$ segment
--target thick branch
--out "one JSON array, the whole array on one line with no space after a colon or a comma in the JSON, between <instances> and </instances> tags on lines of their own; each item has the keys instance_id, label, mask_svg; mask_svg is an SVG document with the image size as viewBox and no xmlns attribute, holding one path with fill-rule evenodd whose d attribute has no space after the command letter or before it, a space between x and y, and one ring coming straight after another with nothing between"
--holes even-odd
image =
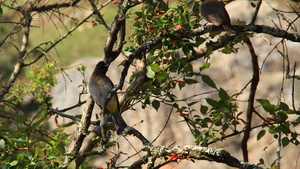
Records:
<instances>
[{"instance_id":1,"label":"thick branch","mask_svg":"<svg viewBox=\"0 0 300 169\"><path fill-rule=\"evenodd\" d=\"M229 166L238 168L243 169L259 169L261 168L253 164L243 162L230 155L230 153L223 149L214 149L206 147L194 146L182 146L184 147L176 146L150 146L144 149L150 152L152 156L159 157L172 156L175 158L169 160L184 159L206 160L211 161L222 163L223 163Z\"/></svg>"},{"instance_id":2,"label":"thick branch","mask_svg":"<svg viewBox=\"0 0 300 169\"><path fill-rule=\"evenodd\" d=\"M234 25L234 26L238 31L242 32L246 32L248 31L258 33L263 33L268 34L274 37L282 38L295 42L300 42L300 35L295 33L288 33L287 31L280 29L268 26L262 25ZM203 26L196 29L184 31L182 33L180 36L183 38L187 38L195 36L199 36L212 31L223 30L223 28L219 26L219 27L212 25L208 25L210 26Z\"/></svg>"},{"instance_id":3,"label":"thick branch","mask_svg":"<svg viewBox=\"0 0 300 169\"><path fill-rule=\"evenodd\" d=\"M32 11L39 12L44 12L49 11L55 9L61 8L65 7L63 8L74 6L76 6L79 1L80 3L80 0L71 0L70 2L58 3L53 4L49 5L45 5L37 7L32 8Z\"/></svg>"},{"instance_id":4,"label":"thick branch","mask_svg":"<svg viewBox=\"0 0 300 169\"><path fill-rule=\"evenodd\" d=\"M104 51L104 60L106 63L110 63L116 59L119 55L123 46L123 43L122 43L125 37L125 31L124 33L125 27L125 16L121 17L117 16L116 17L112 25L105 44ZM118 39L117 36L119 32L120 32L120 34L121 46L119 42L118 45L120 45L115 48L117 49L113 49ZM121 30L121 33L120 31Z\"/></svg>"},{"instance_id":5,"label":"thick branch","mask_svg":"<svg viewBox=\"0 0 300 169\"><path fill-rule=\"evenodd\" d=\"M79 126L75 136L72 141L67 152L67 154L73 154L78 155L79 153L79 151L82 145L82 143L87 133L88 127L89 129L90 121L94 105L94 102L90 95L89 95L85 109L82 115L81 124ZM67 168L69 163L75 158L72 156L66 156L65 161L64 163L66 164L63 168Z\"/></svg>"},{"instance_id":6,"label":"thick branch","mask_svg":"<svg viewBox=\"0 0 300 169\"><path fill-rule=\"evenodd\" d=\"M99 136L101 136L101 128L100 126L96 126L92 131L84 140L78 154L79 155L75 160L76 164L76 168L77 168L83 163L86 158L86 157L94 155L100 155L104 153L106 149L104 145L103 148L103 149L99 151L90 152L97 146L97 144L94 140L93 142L93 138L95 138Z\"/></svg>"},{"instance_id":7,"label":"thick branch","mask_svg":"<svg viewBox=\"0 0 300 169\"><path fill-rule=\"evenodd\" d=\"M129 169L142 169L142 165L146 164L148 162L148 158L151 156L148 152L146 155L142 157L138 160L131 164L128 168Z\"/></svg>"}]
</instances>

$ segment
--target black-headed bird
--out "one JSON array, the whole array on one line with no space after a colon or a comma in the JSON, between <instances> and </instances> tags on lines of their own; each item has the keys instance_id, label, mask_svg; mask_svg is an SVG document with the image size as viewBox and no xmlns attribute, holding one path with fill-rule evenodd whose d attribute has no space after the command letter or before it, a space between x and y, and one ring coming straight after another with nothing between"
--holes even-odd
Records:
<instances>
[{"instance_id":1,"label":"black-headed bird","mask_svg":"<svg viewBox=\"0 0 300 169\"><path fill-rule=\"evenodd\" d=\"M200 5L200 13L205 20L212 23L217 26L222 25L223 29L227 32L232 34L239 35L240 33L231 25L231 21L227 11L226 10L223 4L221 3L217 0L202 0L202 2Z\"/></svg>"},{"instance_id":2,"label":"black-headed bird","mask_svg":"<svg viewBox=\"0 0 300 169\"><path fill-rule=\"evenodd\" d=\"M109 114L108 115L113 117L113 120L117 129L117 134L119 135L126 129L127 125L121 115L120 110L118 97L116 93L112 93L112 97L111 98L108 102L106 107L106 111L104 110L105 102L109 94L113 88L114 86L112 82L109 77L105 76L108 69L109 65L102 61L100 61L96 66L90 78L89 85L89 91L92 96L92 97L95 102L104 112L108 112Z\"/></svg>"}]
</instances>

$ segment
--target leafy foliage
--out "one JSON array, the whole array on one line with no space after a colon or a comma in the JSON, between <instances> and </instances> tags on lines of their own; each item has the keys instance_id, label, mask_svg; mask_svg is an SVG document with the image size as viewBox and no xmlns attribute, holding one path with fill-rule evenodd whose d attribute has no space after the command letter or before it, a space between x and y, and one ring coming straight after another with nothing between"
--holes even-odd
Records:
<instances>
[{"instance_id":1,"label":"leafy foliage","mask_svg":"<svg viewBox=\"0 0 300 169\"><path fill-rule=\"evenodd\" d=\"M52 105L51 101L52 97L50 94L51 89L56 83L55 75L59 69L55 61L49 61L43 67L33 66L27 74L28 81L21 81L16 82L10 93L7 94L5 98L11 108L18 109L20 108L21 112L14 117L9 117L11 120L3 120L0 126L0 130L4 131L0 134L0 168L41 168L45 167L50 168L58 168L63 163L62 158L65 152L65 146L68 142L68 137L63 127L58 127L57 129L50 131L45 130L47 126L47 120L49 119L48 110ZM40 105L40 110L33 117L29 117L28 114L24 114L22 107L26 96L31 96L36 99L33 101ZM16 104L12 104L10 103L18 103Z\"/></svg>"}]
</instances>

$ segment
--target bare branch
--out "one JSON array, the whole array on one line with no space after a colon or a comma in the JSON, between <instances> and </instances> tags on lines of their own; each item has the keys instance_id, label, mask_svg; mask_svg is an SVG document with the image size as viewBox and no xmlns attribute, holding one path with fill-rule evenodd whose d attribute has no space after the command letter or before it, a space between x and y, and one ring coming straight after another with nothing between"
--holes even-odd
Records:
<instances>
[{"instance_id":1,"label":"bare branch","mask_svg":"<svg viewBox=\"0 0 300 169\"><path fill-rule=\"evenodd\" d=\"M90 123L90 121L94 105L94 102L91 96L92 95L89 95L85 109L82 115L82 118L79 126L75 136L74 137L71 143L67 152L67 154L73 154L78 155L83 142L88 130ZM67 164L62 168L67 168L69 163L75 158L72 156L66 156L65 160L65 164Z\"/></svg>"},{"instance_id":2,"label":"bare branch","mask_svg":"<svg viewBox=\"0 0 300 169\"><path fill-rule=\"evenodd\" d=\"M32 8L32 11L39 12L46 12L54 9L63 8L74 6L76 6L79 1L80 3L80 0L72 0L69 2L57 3L49 5L42 5L44 6L36 7Z\"/></svg>"},{"instance_id":3,"label":"bare branch","mask_svg":"<svg viewBox=\"0 0 300 169\"><path fill-rule=\"evenodd\" d=\"M258 57L255 52L254 48L250 40L251 39L247 39L246 43L249 49L249 50L251 57L252 62L253 76L251 82L250 91L248 101L246 117L246 123L247 123L245 128L246 130L244 134L244 136L242 140L241 146L243 154L244 161L249 161L247 145L247 141L249 140L250 136L252 119L252 115L255 110L254 109L254 105L256 90L258 85L259 79L259 72Z\"/></svg>"},{"instance_id":4,"label":"bare branch","mask_svg":"<svg viewBox=\"0 0 300 169\"><path fill-rule=\"evenodd\" d=\"M28 41L30 29L30 26L32 19L30 15L31 14L24 11L23 10L25 22L24 25L24 33L22 38L22 42L19 53L19 57L18 62L15 66L14 70L10 77L4 86L3 85L0 91L0 99L1 101L4 96L9 90L17 78L20 73L21 69L24 67L24 63L23 63L25 55L26 55L26 50L28 45Z\"/></svg>"}]
</instances>

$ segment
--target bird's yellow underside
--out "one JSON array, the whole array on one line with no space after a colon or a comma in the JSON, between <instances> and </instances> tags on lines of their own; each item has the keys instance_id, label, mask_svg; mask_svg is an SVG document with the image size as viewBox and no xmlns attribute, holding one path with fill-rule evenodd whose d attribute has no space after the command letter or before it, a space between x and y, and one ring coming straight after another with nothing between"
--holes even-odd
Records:
<instances>
[{"instance_id":1,"label":"bird's yellow underside","mask_svg":"<svg viewBox=\"0 0 300 169\"><path fill-rule=\"evenodd\" d=\"M114 113L118 111L118 104L116 100L115 99L111 99L108 103L106 108L109 112Z\"/></svg>"}]
</instances>

